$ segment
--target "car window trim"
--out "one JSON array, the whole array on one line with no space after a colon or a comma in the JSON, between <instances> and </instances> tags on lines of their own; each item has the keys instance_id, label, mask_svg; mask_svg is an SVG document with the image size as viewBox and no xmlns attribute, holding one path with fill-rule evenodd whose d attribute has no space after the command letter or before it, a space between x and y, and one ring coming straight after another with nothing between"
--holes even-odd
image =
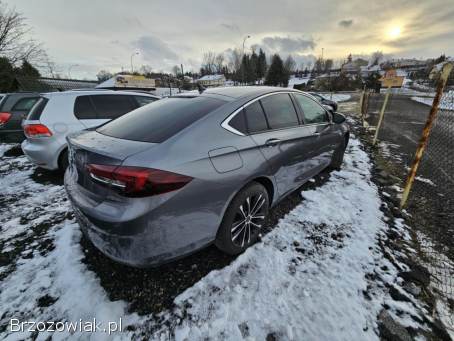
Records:
<instances>
[{"instance_id":1,"label":"car window trim","mask_svg":"<svg viewBox=\"0 0 454 341\"><path fill-rule=\"evenodd\" d=\"M265 94L251 100L243 105L237 109L232 113L221 123L221 127L225 129L230 132L240 136L249 136L254 134L267 132L281 130L286 129L290 129L304 125L304 122L301 122L299 117L297 108L296 108L294 103L293 103L291 94L298 93L300 92L290 91L277 91L271 93ZM268 130L263 131L255 133L249 133L245 134L230 126L229 123L237 114L243 110L248 106L253 103L262 99L269 96L275 95L278 94L289 94L295 110L299 124L295 126L281 128L271 129L268 122L266 115L261 102L259 102L261 106L268 126Z\"/></svg>"}]
</instances>

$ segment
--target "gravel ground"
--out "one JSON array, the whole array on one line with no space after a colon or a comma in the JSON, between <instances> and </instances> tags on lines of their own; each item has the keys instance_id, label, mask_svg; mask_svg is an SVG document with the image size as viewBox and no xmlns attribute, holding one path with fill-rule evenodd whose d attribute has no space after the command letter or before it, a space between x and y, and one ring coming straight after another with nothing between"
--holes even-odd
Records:
<instances>
[{"instance_id":1,"label":"gravel ground","mask_svg":"<svg viewBox=\"0 0 454 341\"><path fill-rule=\"evenodd\" d=\"M454 172L454 150L452 146L454 142L454 112L440 110L435 124L432 129L428 145L418 171L416 180L411 191L407 208L413 217L412 223L431 238L440 243L440 250L446 246L448 249L443 251L454 261L454 207L454 183L452 179ZM403 186L414 156L430 107L426 105L411 100L411 96L391 95L381 130L379 134L380 146L388 157L393 175L401 179L401 186ZM376 125L378 120L378 114L384 98L384 94L372 94L369 103L369 116L367 120L370 125Z\"/></svg>"}]
</instances>

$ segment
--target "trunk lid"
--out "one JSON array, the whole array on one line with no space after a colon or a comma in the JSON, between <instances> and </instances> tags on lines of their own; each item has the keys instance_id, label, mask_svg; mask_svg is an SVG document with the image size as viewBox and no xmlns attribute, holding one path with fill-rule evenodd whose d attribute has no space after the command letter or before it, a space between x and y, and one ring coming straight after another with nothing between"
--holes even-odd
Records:
<instances>
[{"instance_id":1,"label":"trunk lid","mask_svg":"<svg viewBox=\"0 0 454 341\"><path fill-rule=\"evenodd\" d=\"M84 131L68 136L69 173L75 182L89 192L92 199L98 201L103 199L112 191L109 187L101 186L92 179L87 169L87 165L91 164L102 165L110 165L119 166L128 157L152 147L157 144L151 143L125 140L103 135L93 130L94 131Z\"/></svg>"}]
</instances>

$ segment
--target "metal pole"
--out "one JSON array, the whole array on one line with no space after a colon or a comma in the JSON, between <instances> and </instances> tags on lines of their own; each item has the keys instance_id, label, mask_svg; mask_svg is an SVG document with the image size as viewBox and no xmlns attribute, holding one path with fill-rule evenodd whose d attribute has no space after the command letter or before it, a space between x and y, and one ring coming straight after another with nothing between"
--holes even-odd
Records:
<instances>
[{"instance_id":1,"label":"metal pole","mask_svg":"<svg viewBox=\"0 0 454 341\"><path fill-rule=\"evenodd\" d=\"M246 36L243 40L242 49L242 54L241 65L242 67L242 63L244 56L245 42L249 37L250 39L250 35ZM244 66L242 69L242 82L244 85Z\"/></svg>"},{"instance_id":2,"label":"metal pole","mask_svg":"<svg viewBox=\"0 0 454 341\"><path fill-rule=\"evenodd\" d=\"M391 86L389 86L386 93L383 105L382 106L379 117L379 120L376 129L373 141L373 145L375 145L378 137L379 132L384 116L384 115L388 101L389 96L391 92Z\"/></svg>"},{"instance_id":3,"label":"metal pole","mask_svg":"<svg viewBox=\"0 0 454 341\"><path fill-rule=\"evenodd\" d=\"M131 66L131 74L132 74L134 73L133 68L133 57L134 55L138 55L140 53L136 51L137 52L132 53L130 58Z\"/></svg>"},{"instance_id":4,"label":"metal pole","mask_svg":"<svg viewBox=\"0 0 454 341\"><path fill-rule=\"evenodd\" d=\"M417 172L422 157L429 139L430 134L433 123L435 120L438 110L439 104L443 95L443 91L450 73L453 67L452 61L443 65L437 85L436 93L425 125L423 129L422 135L417 148L413 162L408 175L402 196L400 206L401 210L405 205L408 199L409 194Z\"/></svg>"},{"instance_id":5,"label":"metal pole","mask_svg":"<svg viewBox=\"0 0 454 341\"><path fill-rule=\"evenodd\" d=\"M363 109L363 105L365 90L363 89L360 97L359 104L359 113L360 113L363 125L364 127L364 120Z\"/></svg>"}]
</instances>

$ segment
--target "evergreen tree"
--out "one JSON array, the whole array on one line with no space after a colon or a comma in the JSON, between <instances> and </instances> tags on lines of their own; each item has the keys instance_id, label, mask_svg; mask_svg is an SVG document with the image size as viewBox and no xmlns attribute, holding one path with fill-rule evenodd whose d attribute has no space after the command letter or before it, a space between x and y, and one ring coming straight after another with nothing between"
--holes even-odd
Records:
<instances>
[{"instance_id":1,"label":"evergreen tree","mask_svg":"<svg viewBox=\"0 0 454 341\"><path fill-rule=\"evenodd\" d=\"M279 55L280 54L277 54L273 55L270 67L269 67L265 82L266 85L280 86L284 85L284 80L287 79L287 84L288 82L288 77L284 68L284 64L282 60Z\"/></svg>"},{"instance_id":2,"label":"evergreen tree","mask_svg":"<svg viewBox=\"0 0 454 341\"><path fill-rule=\"evenodd\" d=\"M0 57L0 92L10 92L16 90L14 85L15 83L14 68L6 57Z\"/></svg>"},{"instance_id":3,"label":"evergreen tree","mask_svg":"<svg viewBox=\"0 0 454 341\"><path fill-rule=\"evenodd\" d=\"M267 70L267 65L266 56L263 50L261 48L259 51L257 69L257 78L260 80L264 78L266 74Z\"/></svg>"},{"instance_id":4,"label":"evergreen tree","mask_svg":"<svg viewBox=\"0 0 454 341\"><path fill-rule=\"evenodd\" d=\"M254 84L257 79L258 61L258 56L254 50L250 57L249 63L248 76L248 83L252 83Z\"/></svg>"},{"instance_id":5,"label":"evergreen tree","mask_svg":"<svg viewBox=\"0 0 454 341\"><path fill-rule=\"evenodd\" d=\"M251 79L251 73L250 69L251 69L250 63L250 59L249 55L245 54L244 54L242 58L241 64L239 72L239 78L242 84L243 83L250 83Z\"/></svg>"},{"instance_id":6,"label":"evergreen tree","mask_svg":"<svg viewBox=\"0 0 454 341\"><path fill-rule=\"evenodd\" d=\"M30 78L38 78L41 76L38 70L30 64L27 60L23 60L21 67L16 70L16 73L19 75Z\"/></svg>"},{"instance_id":7,"label":"evergreen tree","mask_svg":"<svg viewBox=\"0 0 454 341\"><path fill-rule=\"evenodd\" d=\"M372 72L365 80L365 84L367 88L372 90L378 93L380 92L381 83L380 80L381 76L379 72Z\"/></svg>"}]
</instances>

